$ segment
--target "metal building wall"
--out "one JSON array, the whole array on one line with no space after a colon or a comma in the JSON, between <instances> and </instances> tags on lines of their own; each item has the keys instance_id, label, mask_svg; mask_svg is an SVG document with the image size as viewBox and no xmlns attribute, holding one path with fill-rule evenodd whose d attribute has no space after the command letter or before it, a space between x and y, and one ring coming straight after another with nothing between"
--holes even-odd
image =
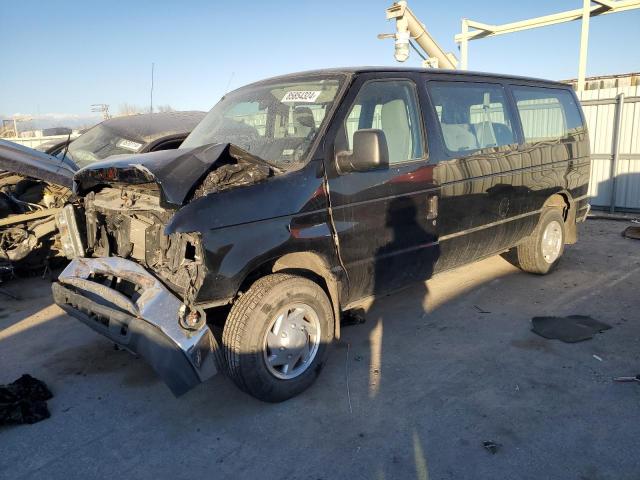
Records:
<instances>
[{"instance_id":1,"label":"metal building wall","mask_svg":"<svg viewBox=\"0 0 640 480\"><path fill-rule=\"evenodd\" d=\"M590 135L592 158L592 166L589 192L592 206L596 208L611 208L611 199L615 197L614 208L622 210L640 210L640 86L630 86L595 90L588 90L578 93L586 118ZM618 138L617 162L614 162L615 153L616 133ZM617 114L621 104L619 129L618 130ZM622 104L618 97L623 93Z\"/></svg>"}]
</instances>

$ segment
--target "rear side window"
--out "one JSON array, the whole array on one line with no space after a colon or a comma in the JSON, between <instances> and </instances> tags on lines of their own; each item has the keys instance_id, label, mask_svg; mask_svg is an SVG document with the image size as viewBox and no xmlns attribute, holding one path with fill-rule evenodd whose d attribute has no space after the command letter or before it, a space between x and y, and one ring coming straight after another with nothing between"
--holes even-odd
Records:
<instances>
[{"instance_id":1,"label":"rear side window","mask_svg":"<svg viewBox=\"0 0 640 480\"><path fill-rule=\"evenodd\" d=\"M525 141L529 143L566 138L573 133L582 128L582 118L573 96L569 91L563 89L534 87L511 87L514 96L522 125Z\"/></svg>"},{"instance_id":2,"label":"rear side window","mask_svg":"<svg viewBox=\"0 0 640 480\"><path fill-rule=\"evenodd\" d=\"M389 162L393 164L424 158L423 139L421 123L421 116L414 83L407 80L374 80L364 84L359 91L343 126L336 139L336 151L350 151L353 146L353 138L355 131L363 129L379 129L384 132L389 154Z\"/></svg>"},{"instance_id":3,"label":"rear side window","mask_svg":"<svg viewBox=\"0 0 640 480\"><path fill-rule=\"evenodd\" d=\"M463 152L512 144L516 142L503 88L499 85L467 82L429 82L428 87L431 99L437 114L446 147L452 152Z\"/></svg>"}]
</instances>

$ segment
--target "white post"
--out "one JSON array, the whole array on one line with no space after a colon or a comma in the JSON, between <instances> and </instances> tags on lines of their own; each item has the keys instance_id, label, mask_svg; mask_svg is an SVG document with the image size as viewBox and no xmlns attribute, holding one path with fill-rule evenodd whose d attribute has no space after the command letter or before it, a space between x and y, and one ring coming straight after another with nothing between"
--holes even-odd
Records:
<instances>
[{"instance_id":1,"label":"white post","mask_svg":"<svg viewBox=\"0 0 640 480\"><path fill-rule=\"evenodd\" d=\"M583 91L585 87L585 83L588 47L589 25L591 10L591 0L583 0L582 26L581 31L579 59L578 82L577 86L578 91Z\"/></svg>"},{"instance_id":2,"label":"white post","mask_svg":"<svg viewBox=\"0 0 640 480\"><path fill-rule=\"evenodd\" d=\"M464 18L462 20L462 27L461 32L462 36L460 44L460 56L461 54L460 69L463 70L468 70L468 46L469 42L468 35L469 30L468 19Z\"/></svg>"},{"instance_id":3,"label":"white post","mask_svg":"<svg viewBox=\"0 0 640 480\"><path fill-rule=\"evenodd\" d=\"M624 103L624 93L620 93L617 97L615 115L615 119L612 146L611 179L610 212L610 213L614 213L615 211L617 183L617 175L619 159L620 138L621 134L622 123Z\"/></svg>"}]
</instances>

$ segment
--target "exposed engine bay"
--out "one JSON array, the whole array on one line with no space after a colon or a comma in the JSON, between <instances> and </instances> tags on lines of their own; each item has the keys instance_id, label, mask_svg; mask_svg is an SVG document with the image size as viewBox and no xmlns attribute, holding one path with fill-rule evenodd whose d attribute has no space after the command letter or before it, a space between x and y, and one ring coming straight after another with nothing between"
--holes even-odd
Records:
<instances>
[{"instance_id":1,"label":"exposed engine bay","mask_svg":"<svg viewBox=\"0 0 640 480\"><path fill-rule=\"evenodd\" d=\"M0 266L12 268L15 262L21 262L21 266L27 268L43 267L51 258L60 254L60 244L56 232L55 216L71 196L71 191L65 187L9 172L0 171Z\"/></svg>"},{"instance_id":2,"label":"exposed engine bay","mask_svg":"<svg viewBox=\"0 0 640 480\"><path fill-rule=\"evenodd\" d=\"M195 233L186 234L180 233L165 235L164 228L174 211L161 207L158 191L133 186L125 188L105 188L96 193L92 191L84 197L84 218L78 218L80 225L85 225L78 230L86 232L79 241L86 250L83 256L103 257L116 256L134 261L150 269L169 287L181 296L187 305L192 305L206 273L199 234ZM59 225L63 233L65 225ZM61 215L59 221L65 218Z\"/></svg>"},{"instance_id":3,"label":"exposed engine bay","mask_svg":"<svg viewBox=\"0 0 640 480\"><path fill-rule=\"evenodd\" d=\"M89 257L100 258L118 257L132 261L148 269L170 289L181 298L190 311L198 307L196 299L207 273L201 235L198 231L165 234L165 229L176 212L184 205L212 194L261 182L278 172L277 168L231 144L213 144L186 151L163 151L136 156L137 164L128 159L118 159L106 165L100 164L83 169L74 177L79 194L77 205L66 205L57 216L57 227L60 232L61 248L67 258ZM107 280L109 287L119 290L118 279Z\"/></svg>"}]
</instances>

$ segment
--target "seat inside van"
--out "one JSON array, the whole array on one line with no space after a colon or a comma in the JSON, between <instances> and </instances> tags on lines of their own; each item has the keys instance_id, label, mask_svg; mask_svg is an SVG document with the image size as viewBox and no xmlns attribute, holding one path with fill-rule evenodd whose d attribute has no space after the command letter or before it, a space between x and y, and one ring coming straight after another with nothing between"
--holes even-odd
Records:
<instances>
[{"instance_id":1,"label":"seat inside van","mask_svg":"<svg viewBox=\"0 0 640 480\"><path fill-rule=\"evenodd\" d=\"M511 129L506 123L495 121L504 117L501 104L492 103L489 93L480 94L476 91L463 91L459 88L456 97L446 96L436 108L439 112L441 126L443 135L447 148L451 151L458 152L475 150L513 143L514 137Z\"/></svg>"},{"instance_id":2,"label":"seat inside van","mask_svg":"<svg viewBox=\"0 0 640 480\"><path fill-rule=\"evenodd\" d=\"M401 99L395 99L383 104L381 108L380 121L382 129L385 135L389 154L389 158L398 161L405 161L411 158L412 152L412 142L410 126L405 101Z\"/></svg>"}]
</instances>

